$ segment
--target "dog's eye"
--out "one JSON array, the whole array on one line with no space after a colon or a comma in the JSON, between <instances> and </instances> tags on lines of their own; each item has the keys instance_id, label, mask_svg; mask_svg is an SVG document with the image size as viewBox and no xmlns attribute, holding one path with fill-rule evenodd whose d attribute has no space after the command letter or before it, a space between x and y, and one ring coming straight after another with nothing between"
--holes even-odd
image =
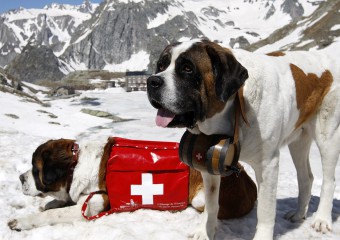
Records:
<instances>
[{"instance_id":1,"label":"dog's eye","mask_svg":"<svg viewBox=\"0 0 340 240\"><path fill-rule=\"evenodd\" d=\"M191 74L193 70L191 66L187 64L183 65L182 71L188 74Z\"/></svg>"},{"instance_id":2,"label":"dog's eye","mask_svg":"<svg viewBox=\"0 0 340 240\"><path fill-rule=\"evenodd\" d=\"M165 66L163 64L159 64L158 67L159 72L161 72L165 70Z\"/></svg>"},{"instance_id":3,"label":"dog's eye","mask_svg":"<svg viewBox=\"0 0 340 240\"><path fill-rule=\"evenodd\" d=\"M170 60L169 55L165 55L158 61L157 66L157 73L160 72L165 71L169 65L170 64Z\"/></svg>"}]
</instances>

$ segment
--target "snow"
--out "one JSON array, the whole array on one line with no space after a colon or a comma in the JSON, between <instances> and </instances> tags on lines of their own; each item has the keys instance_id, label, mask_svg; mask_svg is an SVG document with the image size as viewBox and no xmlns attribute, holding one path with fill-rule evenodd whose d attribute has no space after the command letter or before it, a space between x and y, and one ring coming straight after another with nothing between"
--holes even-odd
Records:
<instances>
[{"instance_id":1,"label":"snow","mask_svg":"<svg viewBox=\"0 0 340 240\"><path fill-rule=\"evenodd\" d=\"M79 60L74 61L72 58L68 64L64 62L66 65L70 65L69 66L70 73L72 71L77 71L86 70L88 69L85 63L81 62L77 61ZM66 68L65 71L68 71Z\"/></svg>"},{"instance_id":2,"label":"snow","mask_svg":"<svg viewBox=\"0 0 340 240\"><path fill-rule=\"evenodd\" d=\"M144 0L118 0L118 2L125 3L133 2L136 3L141 3L139 2L144 3Z\"/></svg>"},{"instance_id":3,"label":"snow","mask_svg":"<svg viewBox=\"0 0 340 240\"><path fill-rule=\"evenodd\" d=\"M150 60L149 59L149 54L145 51L142 50L137 53L133 54L132 55L130 59L119 64L113 64L107 63L105 67L102 69L107 70L113 72L118 72L133 71L146 70Z\"/></svg>"},{"instance_id":4,"label":"snow","mask_svg":"<svg viewBox=\"0 0 340 240\"><path fill-rule=\"evenodd\" d=\"M40 86L27 82L23 81L22 83L27 86L30 87L34 88L35 90L42 91L49 91L50 89L48 87Z\"/></svg>"},{"instance_id":5,"label":"snow","mask_svg":"<svg viewBox=\"0 0 340 240\"><path fill-rule=\"evenodd\" d=\"M64 99L49 101L41 92L38 96L51 106L44 107L7 93L0 92L1 109L0 113L0 209L2 213L0 217L0 239L8 240L33 239L41 240L50 239L153 239L169 239L184 240L199 225L202 215L190 207L180 212L165 212L149 210L140 210L130 213L113 214L95 221L88 222L84 220L75 222L71 224L59 224L37 228L32 230L19 232L11 231L7 226L7 220L39 211L39 208L52 199L24 196L18 176L31 167L31 156L36 147L49 139L63 138L86 139L106 138L110 136L117 136L127 138L166 141L179 141L184 129L165 129L157 127L154 122L156 111L149 103L145 92L134 92L126 93L122 88L112 88L104 90L83 91L81 95L68 99ZM336 167L336 181L337 185L333 203L333 232L325 234L318 233L311 229L312 214L316 211L319 199L322 175L320 167L320 158L317 147L313 144L310 156L310 160L315 179L312 191L312 197L307 218L303 223L292 223L282 219L285 213L295 207L297 200L297 186L296 173L287 148L282 149L280 166L275 235L275 239L285 240L298 239L325 239L332 240L339 239L340 233L340 167ZM256 209L243 218L233 220L219 221L216 239L251 239L255 232L256 220ZM91 116L80 112L81 108L89 108L109 112L123 118L138 119L138 120L113 124L110 120ZM90 98L97 98L98 106L86 105L80 100L85 97ZM246 164L246 171L254 178L254 171ZM15 114L19 119L12 118L4 114ZM58 118L50 118L52 113Z\"/></svg>"},{"instance_id":6,"label":"snow","mask_svg":"<svg viewBox=\"0 0 340 240\"><path fill-rule=\"evenodd\" d=\"M303 16L308 16L313 13L318 6L317 4L314 3L320 2L319 0L310 0L308 1L299 1L299 3L303 6L304 12ZM315 4L314 6L313 3Z\"/></svg>"},{"instance_id":7,"label":"snow","mask_svg":"<svg viewBox=\"0 0 340 240\"><path fill-rule=\"evenodd\" d=\"M168 21L169 21L181 13L177 7L170 5L166 13L165 14L157 13L157 15L154 19L150 20L148 24L147 25L147 29L155 28L163 24Z\"/></svg>"},{"instance_id":8,"label":"snow","mask_svg":"<svg viewBox=\"0 0 340 240\"><path fill-rule=\"evenodd\" d=\"M231 38L236 38L244 35L250 43L255 42L268 36L275 30L289 23L291 19L289 15L282 13L280 10L281 1L273 1L276 10L273 16L268 19L264 19L269 7L262 1L254 1L250 3L248 2L250 1L216 0L211 4L204 4L204 1L182 1L183 9L189 9L195 13L199 22L197 26L205 35L214 40L217 40L227 47ZM209 7L213 7L219 11L219 15L217 17L203 14L202 9L204 8L208 9ZM221 26L216 21L224 23L231 21L235 21L235 26ZM248 34L245 32L255 32L261 36L255 37ZM201 20L205 19L209 21Z\"/></svg>"},{"instance_id":9,"label":"snow","mask_svg":"<svg viewBox=\"0 0 340 240\"><path fill-rule=\"evenodd\" d=\"M76 19L76 25L79 25L84 19L88 19L92 16L88 13L82 13L77 9L81 6L76 6L65 4L64 3L62 8L57 8L61 5L53 5L49 7L45 7L44 9L27 9L21 8L19 12L9 12L8 14L4 14L9 22L26 19L35 19L38 15L42 14L46 14L46 15L51 17L69 15ZM94 9L100 5L98 4L93 4Z\"/></svg>"},{"instance_id":10,"label":"snow","mask_svg":"<svg viewBox=\"0 0 340 240\"><path fill-rule=\"evenodd\" d=\"M299 39L300 35L300 34L304 29L304 27L298 27L295 29L289 34L277 41L272 44L268 44L256 50L256 52L267 53L279 50L283 47L285 47L290 44L295 42Z\"/></svg>"},{"instance_id":11,"label":"snow","mask_svg":"<svg viewBox=\"0 0 340 240\"><path fill-rule=\"evenodd\" d=\"M337 24L335 25L329 30L334 31L335 31L340 29L340 24Z\"/></svg>"}]
</instances>

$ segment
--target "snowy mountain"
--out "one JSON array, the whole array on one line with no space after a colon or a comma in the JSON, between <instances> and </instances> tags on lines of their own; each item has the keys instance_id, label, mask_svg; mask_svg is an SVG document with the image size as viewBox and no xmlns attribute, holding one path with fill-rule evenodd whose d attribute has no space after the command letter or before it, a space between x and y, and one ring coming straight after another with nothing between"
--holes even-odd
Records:
<instances>
[{"instance_id":1,"label":"snowy mountain","mask_svg":"<svg viewBox=\"0 0 340 240\"><path fill-rule=\"evenodd\" d=\"M276 30L268 37L251 45L246 47L246 49L253 51L258 49L263 52L268 52L280 50L319 50L329 46L335 42L339 43L340 37L340 1L334 0L329 0L329 1L320 3L315 11L310 15L301 17L298 21L293 21L281 28Z\"/></svg>"},{"instance_id":2,"label":"snowy mountain","mask_svg":"<svg viewBox=\"0 0 340 240\"><path fill-rule=\"evenodd\" d=\"M98 6L86 1L81 6L60 5L54 4L43 9L21 9L3 14L0 21L0 32L7 32L0 35L0 66L6 66L21 52L25 45L44 45L50 48L58 59L63 73L75 70L102 69L113 71L140 70L152 70L161 50L170 42L205 36L222 44L227 47L238 48L246 48L261 51L284 49L316 49L325 47L338 40L340 35L339 28L340 23L339 12L340 7L338 0L216 0L212 1L192 0L105 0ZM328 35L323 31L318 31L327 25Z\"/></svg>"},{"instance_id":3,"label":"snowy mountain","mask_svg":"<svg viewBox=\"0 0 340 240\"><path fill-rule=\"evenodd\" d=\"M37 45L42 45L49 46L53 51L56 56L60 55L68 45L72 35L77 27L86 20L90 19L98 4L92 4L87 0L85 0L83 4L75 6L64 4L53 4L46 6L42 9L26 9L22 8L10 11L1 15L0 16L0 66L5 66L18 54L22 52L23 48L29 43Z\"/></svg>"},{"instance_id":4,"label":"snowy mountain","mask_svg":"<svg viewBox=\"0 0 340 240\"><path fill-rule=\"evenodd\" d=\"M211 1L186 1L180 0L172 1L157 0L153 1L141 0L129 1L115 1L109 0L101 5L91 21L82 24L72 38L70 46L61 57L75 69L94 68L102 68L113 71L125 70L116 66L122 63L134 59L138 56L147 54L143 59L145 69L152 67L160 52L169 42L204 36L228 46L235 47L244 47L250 43L256 42L270 35L274 30L282 27L291 22L299 19L312 13L317 6L311 2L292 0L232 1L219 0ZM130 66L130 70L134 70L134 66Z\"/></svg>"}]
</instances>

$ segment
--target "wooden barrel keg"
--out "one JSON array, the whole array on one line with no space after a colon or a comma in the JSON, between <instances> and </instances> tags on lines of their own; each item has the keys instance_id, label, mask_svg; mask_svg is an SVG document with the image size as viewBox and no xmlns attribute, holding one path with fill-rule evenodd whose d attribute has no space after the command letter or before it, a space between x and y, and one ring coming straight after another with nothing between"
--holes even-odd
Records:
<instances>
[{"instance_id":1,"label":"wooden barrel keg","mask_svg":"<svg viewBox=\"0 0 340 240\"><path fill-rule=\"evenodd\" d=\"M240 151L240 146L239 142L234 143L232 138L225 135L217 135L193 134L188 131L186 131L182 137L180 142L179 151L179 156L181 161L193 168L199 171L207 172L214 175L218 175L227 176L233 173L238 173L241 171L237 165L239 157Z\"/></svg>"}]
</instances>

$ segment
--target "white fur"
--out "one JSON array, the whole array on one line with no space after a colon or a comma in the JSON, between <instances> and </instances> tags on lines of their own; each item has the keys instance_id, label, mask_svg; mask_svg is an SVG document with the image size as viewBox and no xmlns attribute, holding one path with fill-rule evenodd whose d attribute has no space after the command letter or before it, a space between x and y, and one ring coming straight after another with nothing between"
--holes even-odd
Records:
<instances>
[{"instance_id":1,"label":"white fur","mask_svg":"<svg viewBox=\"0 0 340 240\"><path fill-rule=\"evenodd\" d=\"M80 150L79 154L78 163L74 171L73 179L69 193L68 195L64 188L57 192L51 192L45 195L51 196L60 201L53 200L46 205L43 212L38 213L11 220L8 224L11 229L20 230L26 230L46 225L51 225L59 223L71 223L76 220L80 222L83 218L81 215L81 207L87 196L90 192L99 191L98 180L98 176L100 163L106 139L104 141L98 141L80 142L79 145ZM34 196L40 195L42 193L36 189L31 169L25 173L25 180L23 184L23 190L24 194ZM88 215L94 215L103 210L103 200L101 196L95 195L91 200L86 213ZM70 199L77 205L63 207L68 204Z\"/></svg>"},{"instance_id":2,"label":"white fur","mask_svg":"<svg viewBox=\"0 0 340 240\"><path fill-rule=\"evenodd\" d=\"M98 177L100 162L106 142L106 138L105 141L89 141L79 142L80 149L79 156L79 162L76 167L74 171L72 184L69 193L71 198L73 202L77 202L81 194L88 194L93 191L98 190Z\"/></svg>"},{"instance_id":3,"label":"white fur","mask_svg":"<svg viewBox=\"0 0 340 240\"><path fill-rule=\"evenodd\" d=\"M340 63L329 57L312 52L292 52L280 57L271 57L248 52L241 50L233 51L235 58L248 70L249 77L245 83L244 90L245 108L250 127L240 121L240 134L241 152L240 159L248 163L254 168L258 187L258 197L257 214L258 220L256 233L254 238L259 240L272 239L275 220L276 198L280 149L283 145L288 144L297 172L299 189L298 206L296 210L287 213L286 218L294 222L301 221L305 218L310 197L313 178L308 158L311 142L315 140L320 151L324 175L319 206L314 218L312 227L317 231L326 232L332 230L332 221L331 217L332 203L335 186L334 173L339 156L340 147ZM289 64L294 63L306 73L313 73L319 76L327 69L331 72L334 80L330 90L324 99L317 114L296 130L295 126L300 114L297 108L295 82ZM212 239L215 233L218 205L218 191L207 191L205 200L206 204L203 220L201 225L194 235L194 239ZM229 134L230 130L225 128L231 106L228 102L224 111L202 122L198 122L195 132L202 132L206 134ZM219 188L219 182L217 177L203 173L205 189ZM184 50L189 48L186 44Z\"/></svg>"},{"instance_id":4,"label":"white fur","mask_svg":"<svg viewBox=\"0 0 340 240\"><path fill-rule=\"evenodd\" d=\"M235 109L234 108L233 101L229 101L225 104L228 105L220 112L202 122L198 120L197 124L199 127L199 132L203 132L208 135L217 134L225 134L229 136L233 136L234 127L234 123L235 119L234 114ZM218 122L218 124L215 123Z\"/></svg>"},{"instance_id":5,"label":"white fur","mask_svg":"<svg viewBox=\"0 0 340 240\"><path fill-rule=\"evenodd\" d=\"M200 189L194 197L191 202L191 205L196 209L200 209L204 208L205 204L205 196L204 189Z\"/></svg>"},{"instance_id":6,"label":"white fur","mask_svg":"<svg viewBox=\"0 0 340 240\"><path fill-rule=\"evenodd\" d=\"M35 185L34 178L32 172L32 170L31 169L22 174L23 180L24 181L22 185L22 189L24 194L26 195L33 196L37 196L43 193L37 189Z\"/></svg>"}]
</instances>

